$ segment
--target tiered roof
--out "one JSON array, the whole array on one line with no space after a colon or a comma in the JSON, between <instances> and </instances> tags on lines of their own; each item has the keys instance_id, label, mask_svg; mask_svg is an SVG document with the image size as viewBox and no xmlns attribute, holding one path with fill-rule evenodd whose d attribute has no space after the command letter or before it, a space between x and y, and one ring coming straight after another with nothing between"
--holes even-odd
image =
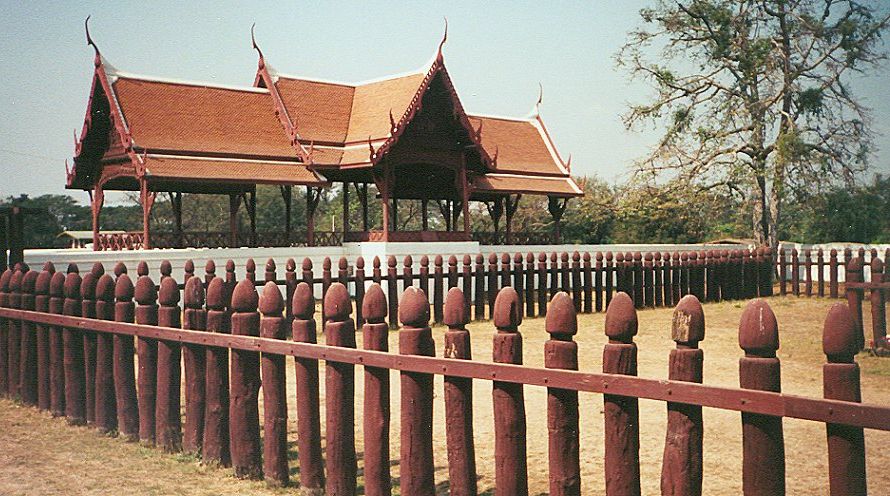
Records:
<instances>
[{"instance_id":1,"label":"tiered roof","mask_svg":"<svg viewBox=\"0 0 890 496\"><path fill-rule=\"evenodd\" d=\"M338 83L284 75L271 70L259 48L260 61L253 87L236 87L138 76L117 71L96 52L94 87L83 131L77 147L74 170L69 172L69 187L89 188L97 181L107 181L122 189L133 189L125 169L131 165L134 177L145 177L152 181L201 181L211 183L325 184L324 170L374 167L392 148L420 109L424 95L434 82L448 93L453 116L465 140L476 152L480 166L470 176L473 199L512 193L576 196L583 194L570 176L569 166L561 160L537 112L525 119L517 119L466 114L444 66L441 47L429 65L415 72L363 83ZM117 180L101 169L107 164L117 164Z\"/></svg>"}]
</instances>

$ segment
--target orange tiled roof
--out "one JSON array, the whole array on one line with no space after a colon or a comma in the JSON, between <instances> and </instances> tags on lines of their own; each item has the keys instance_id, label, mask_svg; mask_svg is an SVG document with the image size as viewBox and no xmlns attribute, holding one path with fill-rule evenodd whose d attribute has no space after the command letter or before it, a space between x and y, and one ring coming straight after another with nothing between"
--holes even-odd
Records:
<instances>
[{"instance_id":1,"label":"orange tiled roof","mask_svg":"<svg viewBox=\"0 0 890 496\"><path fill-rule=\"evenodd\" d=\"M482 125L481 144L492 158L497 154L495 171L504 173L509 172L529 174L568 175L561 166L558 159L548 146L548 140L536 120L526 120L470 115L469 118L475 129Z\"/></svg>"},{"instance_id":2,"label":"orange tiled roof","mask_svg":"<svg viewBox=\"0 0 890 496\"><path fill-rule=\"evenodd\" d=\"M145 173L148 178L185 179L213 182L227 182L265 184L300 184L321 185L325 182L305 165L295 163L276 161L211 159L183 156L147 155L145 159Z\"/></svg>"},{"instance_id":3,"label":"orange tiled roof","mask_svg":"<svg viewBox=\"0 0 890 496\"><path fill-rule=\"evenodd\" d=\"M278 157L296 159L297 155L276 118L267 92L247 89L243 90L141 79L134 77L118 76L111 84L136 146L143 149L253 156Z\"/></svg>"},{"instance_id":4,"label":"orange tiled roof","mask_svg":"<svg viewBox=\"0 0 890 496\"><path fill-rule=\"evenodd\" d=\"M472 183L473 193L487 194L485 193L510 194L520 193L531 194L550 194L558 196L583 196L582 192L570 177L551 177L525 176L514 174L499 174L493 173L476 177Z\"/></svg>"}]
</instances>

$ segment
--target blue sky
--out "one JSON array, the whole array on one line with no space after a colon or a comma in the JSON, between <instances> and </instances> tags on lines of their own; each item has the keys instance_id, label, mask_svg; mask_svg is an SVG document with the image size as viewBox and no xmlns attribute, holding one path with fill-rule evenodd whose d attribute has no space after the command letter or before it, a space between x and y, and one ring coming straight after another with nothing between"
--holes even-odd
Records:
<instances>
[{"instance_id":1,"label":"blue sky","mask_svg":"<svg viewBox=\"0 0 890 496\"><path fill-rule=\"evenodd\" d=\"M250 24L257 22L257 38L269 62L280 72L316 78L357 81L415 69L430 60L442 35L444 15L450 22L445 61L464 105L470 112L515 116L526 115L537 99L539 81L545 87L542 115L563 157L571 153L574 173L599 176L610 181L621 180L631 162L644 155L656 136L625 131L619 117L628 102L644 100L650 91L645 85L632 82L615 66L613 58L631 28L638 24L638 10L654 1L588 2L177 2L3 2L0 24L0 163L0 195L64 193L64 160L73 154L73 130L81 131L91 81L92 51L85 43L82 20L91 13L91 33L109 62L124 71L157 76L250 86L258 60L250 45ZM886 98L890 72L886 69L871 78L857 81L854 88L874 110L879 150L874 162L877 170L890 171L890 99ZM87 194L74 191L73 195L84 202Z\"/></svg>"}]
</instances>

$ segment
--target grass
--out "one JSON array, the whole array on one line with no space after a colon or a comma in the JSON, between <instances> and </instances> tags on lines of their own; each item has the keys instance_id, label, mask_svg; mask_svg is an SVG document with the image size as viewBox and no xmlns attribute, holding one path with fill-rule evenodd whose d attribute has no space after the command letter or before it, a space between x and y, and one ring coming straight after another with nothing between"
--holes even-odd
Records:
<instances>
[{"instance_id":1,"label":"grass","mask_svg":"<svg viewBox=\"0 0 890 496\"><path fill-rule=\"evenodd\" d=\"M5 400L0 401L0 494L258 494L293 494L295 489L269 489L262 482L236 480L228 469L202 465L194 456L168 456L155 449L99 435L89 428L67 426L64 421ZM780 332L783 391L818 398L822 392L821 365L825 362L821 349L822 319L835 300L777 297L769 300L780 324ZM704 494L741 494L741 429L739 413L708 409L704 411L705 433ZM828 475L825 426L814 422L785 419L787 488L793 494L826 494ZM738 386L738 323L744 304L727 302L705 305L707 332L701 346L705 354L705 382L711 385ZM602 396L580 394L582 483L584 495L603 492ZM525 392L527 414L529 483L531 494L542 494L548 491L546 405L546 389L527 386ZM666 379L670 340L670 309L639 311L639 375ZM641 469L644 494L658 494L665 425L665 404L644 399L640 403ZM492 494L494 465L491 384L486 381L474 381L474 422L479 491L483 494ZM890 452L882 448L890 442L890 432L866 431L869 488L873 494L884 494L890 486ZM862 371L863 401L890 405L890 358L876 358L863 353L858 358ZM598 371L602 368L603 314L579 316L579 360L581 370ZM444 409L441 377L435 378L434 425L437 493L447 494L447 459L444 440ZM542 319L528 319L522 326L525 364L543 366L543 345L547 339ZM398 373L392 372L391 452L394 493L398 495L399 417ZM490 362L493 329L488 321L469 325L475 359ZM292 481L298 481L292 361L287 361L290 399L289 442ZM356 367L356 440L361 488L362 367ZM444 328L436 327L433 332L441 356ZM390 350L397 349L398 332L390 334ZM865 315L865 327L870 330L870 318Z\"/></svg>"}]
</instances>

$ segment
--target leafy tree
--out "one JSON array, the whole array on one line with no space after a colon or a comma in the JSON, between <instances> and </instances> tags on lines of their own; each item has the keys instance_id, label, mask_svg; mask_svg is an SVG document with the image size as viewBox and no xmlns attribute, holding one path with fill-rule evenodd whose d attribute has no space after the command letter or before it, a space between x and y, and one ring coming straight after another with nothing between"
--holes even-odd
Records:
<instances>
[{"instance_id":1,"label":"leafy tree","mask_svg":"<svg viewBox=\"0 0 890 496\"><path fill-rule=\"evenodd\" d=\"M838 241L869 243L890 243L890 218L887 213L890 212L890 179L877 175L872 183L851 188L845 187L834 188L805 199L793 205L795 222L787 232L788 238L816 243Z\"/></svg>"},{"instance_id":2,"label":"leafy tree","mask_svg":"<svg viewBox=\"0 0 890 496\"><path fill-rule=\"evenodd\" d=\"M24 245L28 248L35 248L59 246L63 245L58 238L58 234L66 230L82 230L91 229L91 219L90 208L80 205L71 197L67 195L43 195L32 198L25 194L15 197L10 196L0 202L4 205L24 207L36 209L35 213L26 215L24 225Z\"/></svg>"},{"instance_id":3,"label":"leafy tree","mask_svg":"<svg viewBox=\"0 0 890 496\"><path fill-rule=\"evenodd\" d=\"M865 168L872 149L868 110L850 89L851 76L872 70L885 59L880 40L890 21L888 14L866 2L827 0L685 0L677 3L664 1L641 11L642 27L633 31L616 57L620 66L626 67L632 77L649 81L657 91L650 102L632 106L623 119L629 129L648 123L663 124L665 132L651 154L636 164L636 177L651 180L663 173L706 189L723 184L744 192L751 208L751 227L756 241L776 246L783 205L791 191L811 191L819 182L849 180Z\"/></svg>"}]
</instances>

